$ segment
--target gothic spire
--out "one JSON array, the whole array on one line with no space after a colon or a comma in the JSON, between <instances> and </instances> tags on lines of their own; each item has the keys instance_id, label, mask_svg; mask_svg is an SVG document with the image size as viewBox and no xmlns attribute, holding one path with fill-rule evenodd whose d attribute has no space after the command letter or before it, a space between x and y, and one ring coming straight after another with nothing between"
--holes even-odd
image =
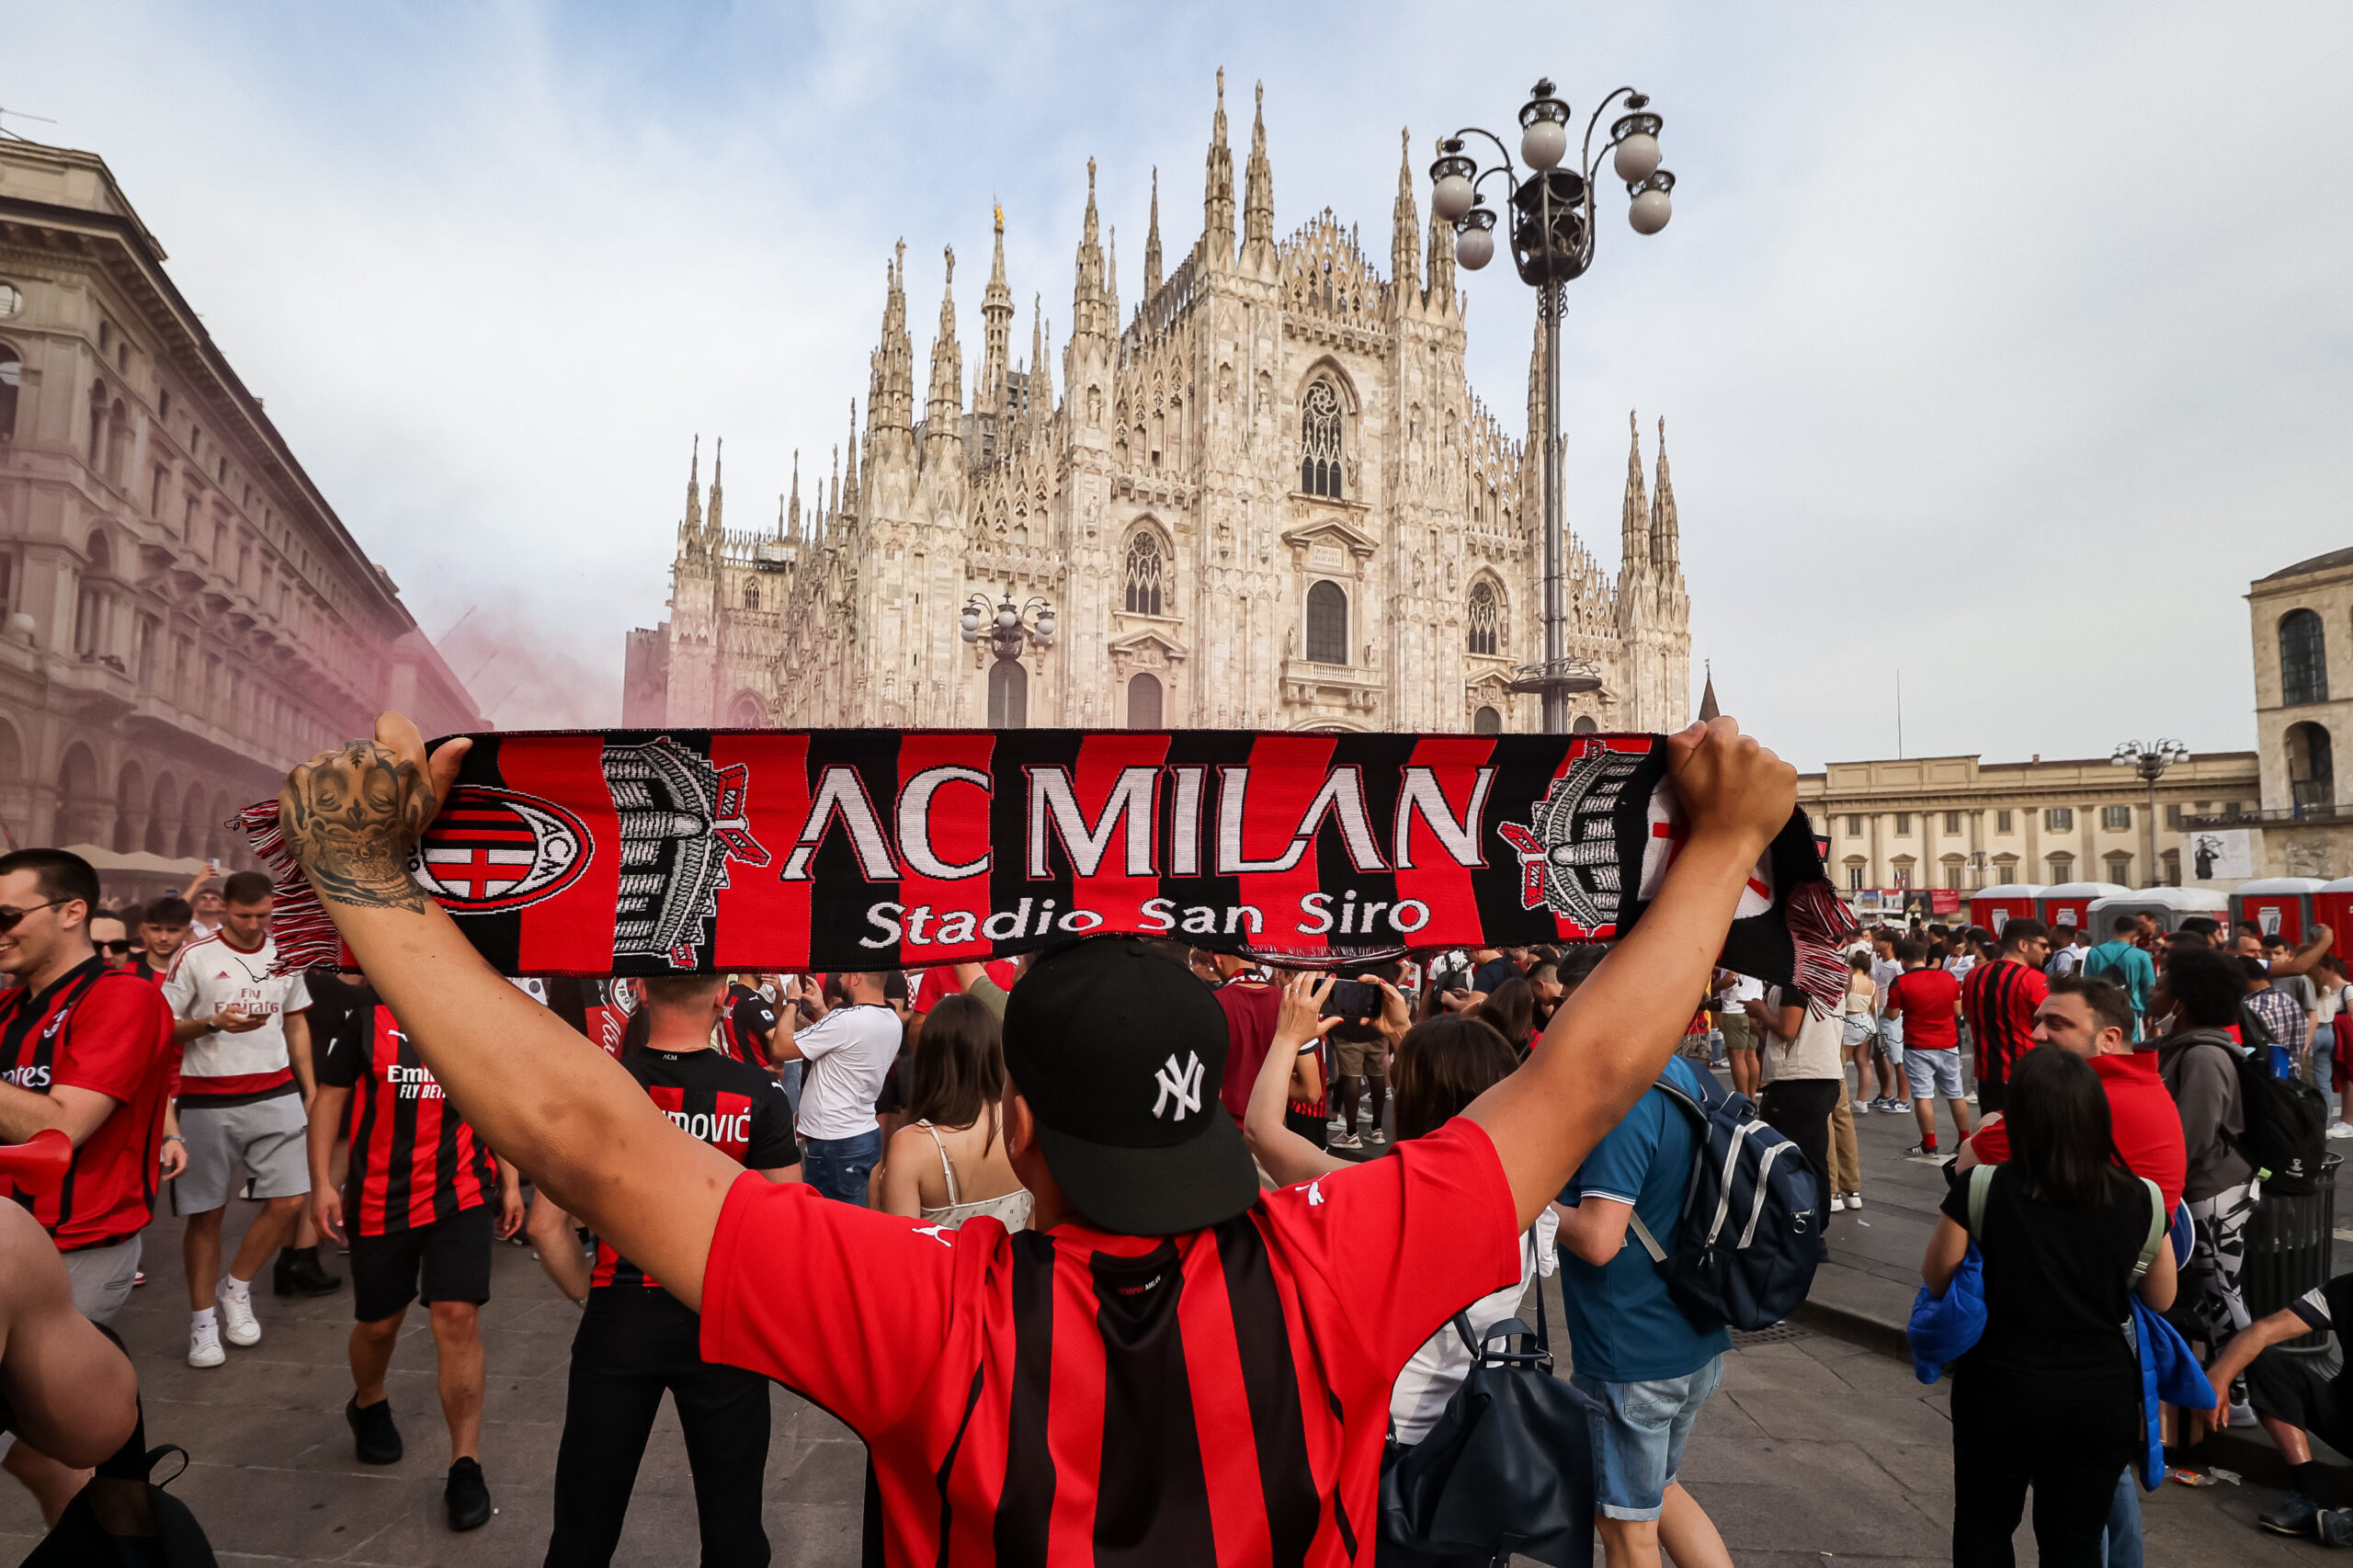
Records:
<instances>
[{"instance_id":1,"label":"gothic spire","mask_svg":"<svg viewBox=\"0 0 2353 1568\"><path fill-rule=\"evenodd\" d=\"M1410 129L1401 131L1401 167L1392 216L1392 277L1393 307L1400 315L1419 298L1421 287L1418 261L1419 226L1410 149Z\"/></svg>"},{"instance_id":2,"label":"gothic spire","mask_svg":"<svg viewBox=\"0 0 2353 1568\"><path fill-rule=\"evenodd\" d=\"M1228 128L1223 101L1223 68L1217 70L1217 100L1211 141L1207 156L1204 201L1204 224L1201 244L1205 267L1213 268L1230 266L1234 253L1234 191L1233 161L1228 142Z\"/></svg>"},{"instance_id":3,"label":"gothic spire","mask_svg":"<svg viewBox=\"0 0 2353 1568\"><path fill-rule=\"evenodd\" d=\"M722 470L723 460L723 437L715 439L714 473L709 494L709 505L707 517L707 530L715 539L722 535Z\"/></svg>"},{"instance_id":4,"label":"gothic spire","mask_svg":"<svg viewBox=\"0 0 2353 1568\"><path fill-rule=\"evenodd\" d=\"M1106 316L1107 301L1103 252L1100 241L1100 225L1096 198L1096 163L1091 157L1088 162L1088 190L1082 241L1076 254L1074 292L1074 339L1092 335L1109 335Z\"/></svg>"},{"instance_id":5,"label":"gothic spire","mask_svg":"<svg viewBox=\"0 0 2353 1568\"><path fill-rule=\"evenodd\" d=\"M702 513L699 496L699 432L694 437L691 451L689 482L687 490L686 510L681 525L681 533L688 535L699 534L702 525Z\"/></svg>"},{"instance_id":6,"label":"gothic spire","mask_svg":"<svg viewBox=\"0 0 2353 1568\"><path fill-rule=\"evenodd\" d=\"M1664 572L1679 568L1679 528L1665 444L1664 416L1658 420L1658 450L1654 494L1652 502L1650 549L1652 558Z\"/></svg>"},{"instance_id":7,"label":"gothic spire","mask_svg":"<svg viewBox=\"0 0 2353 1568\"><path fill-rule=\"evenodd\" d=\"M1150 219L1143 264L1142 301L1148 302L1158 293L1163 282L1163 257L1157 199L1157 172L1155 165L1152 170Z\"/></svg>"},{"instance_id":8,"label":"gothic spire","mask_svg":"<svg viewBox=\"0 0 2353 1568\"><path fill-rule=\"evenodd\" d=\"M1630 410L1630 455L1621 520L1621 582L1647 564L1650 557L1651 519L1646 501L1636 412Z\"/></svg>"},{"instance_id":9,"label":"gothic spire","mask_svg":"<svg viewBox=\"0 0 2353 1568\"><path fill-rule=\"evenodd\" d=\"M831 476L824 510L827 516L836 515L839 510L841 496L841 447L836 443L832 449Z\"/></svg>"},{"instance_id":10,"label":"gothic spire","mask_svg":"<svg viewBox=\"0 0 2353 1568\"><path fill-rule=\"evenodd\" d=\"M1001 205L995 207L992 272L984 294L982 309L984 324L983 358L975 400L976 412L988 412L1001 423L1004 417L1007 364L1007 339L1014 309L1005 270L1003 210Z\"/></svg>"},{"instance_id":11,"label":"gothic spire","mask_svg":"<svg viewBox=\"0 0 2353 1568\"><path fill-rule=\"evenodd\" d=\"M1033 345L1026 396L1031 418L1041 426L1051 421L1053 414L1051 332L1042 321L1041 296L1033 295Z\"/></svg>"},{"instance_id":12,"label":"gothic spire","mask_svg":"<svg viewBox=\"0 0 2353 1568\"><path fill-rule=\"evenodd\" d=\"M928 449L950 441L961 443L962 407L962 381L961 348L957 339L952 288L953 248L944 250L946 277L938 330L932 352L925 446Z\"/></svg>"},{"instance_id":13,"label":"gothic spire","mask_svg":"<svg viewBox=\"0 0 2353 1568\"><path fill-rule=\"evenodd\" d=\"M1441 314L1455 308L1455 233L1451 225L1433 212L1430 222L1427 300L1432 315Z\"/></svg>"},{"instance_id":14,"label":"gothic spire","mask_svg":"<svg viewBox=\"0 0 2353 1568\"><path fill-rule=\"evenodd\" d=\"M842 510L846 513L855 513L858 507L858 469L859 446L855 398L849 401L849 430L847 467L842 493Z\"/></svg>"},{"instance_id":15,"label":"gothic spire","mask_svg":"<svg viewBox=\"0 0 2353 1568\"><path fill-rule=\"evenodd\" d=\"M886 306L880 342L874 355L869 405L870 426L879 430L903 430L912 428L912 349L907 329L904 293L904 240L895 245L893 261L886 266L887 281Z\"/></svg>"},{"instance_id":16,"label":"gothic spire","mask_svg":"<svg viewBox=\"0 0 2353 1568\"><path fill-rule=\"evenodd\" d=\"M1263 81L1256 87L1257 107L1254 121L1252 149L1248 162L1245 210L1244 253L1246 261L1271 270L1273 264L1273 207L1271 166L1267 154L1263 110Z\"/></svg>"},{"instance_id":17,"label":"gothic spire","mask_svg":"<svg viewBox=\"0 0 2353 1568\"><path fill-rule=\"evenodd\" d=\"M790 499L786 510L789 514L791 536L799 535L801 512L799 472L799 450L795 448L792 459L791 482ZM784 535L784 516L780 515L779 535Z\"/></svg>"}]
</instances>

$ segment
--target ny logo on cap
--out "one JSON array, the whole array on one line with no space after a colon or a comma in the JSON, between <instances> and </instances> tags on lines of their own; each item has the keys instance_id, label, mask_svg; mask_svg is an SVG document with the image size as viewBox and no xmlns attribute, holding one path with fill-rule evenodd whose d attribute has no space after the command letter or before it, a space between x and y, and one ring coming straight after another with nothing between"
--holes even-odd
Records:
<instances>
[{"instance_id":1,"label":"ny logo on cap","mask_svg":"<svg viewBox=\"0 0 2353 1568\"><path fill-rule=\"evenodd\" d=\"M1203 1066L1195 1052L1188 1052L1188 1066L1180 1068L1173 1052L1154 1076L1159 1091L1154 1109L1155 1119L1165 1116L1172 1095L1176 1104L1175 1119L1180 1122L1188 1111L1197 1113L1201 1109Z\"/></svg>"}]
</instances>

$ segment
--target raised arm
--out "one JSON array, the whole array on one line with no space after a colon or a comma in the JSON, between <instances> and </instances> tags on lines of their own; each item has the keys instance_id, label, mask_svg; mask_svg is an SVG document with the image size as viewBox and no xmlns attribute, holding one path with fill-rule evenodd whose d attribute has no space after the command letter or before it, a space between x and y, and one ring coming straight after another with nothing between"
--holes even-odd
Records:
<instances>
[{"instance_id":1,"label":"raised arm","mask_svg":"<svg viewBox=\"0 0 2353 1568\"><path fill-rule=\"evenodd\" d=\"M1495 1144L1515 1199L1520 1230L1531 1225L1586 1155L1656 1078L1681 1039L1690 1013L1682 1001L1702 991L1730 926L1742 890L1767 847L1795 810L1795 770L1724 718L1669 737L1671 778L1688 821L1688 835L1643 918L1556 1013L1527 1064L1475 1100L1464 1113L1483 1126Z\"/></svg>"},{"instance_id":2,"label":"raised arm","mask_svg":"<svg viewBox=\"0 0 2353 1568\"><path fill-rule=\"evenodd\" d=\"M2311 939L2290 958L2275 961L2270 968L2269 972L2274 980L2309 973L2333 947L2333 932L2327 926L2316 923L2312 929Z\"/></svg>"},{"instance_id":3,"label":"raised arm","mask_svg":"<svg viewBox=\"0 0 2353 1568\"><path fill-rule=\"evenodd\" d=\"M1309 971L1293 976L1285 987L1277 1028L1251 1092L1244 1122L1244 1136L1257 1162L1278 1184L1288 1186L1346 1168L1348 1164L1320 1149L1288 1127L1285 1116L1287 1093L1299 1055L1339 1020L1319 1017L1322 1001L1331 989L1332 980Z\"/></svg>"},{"instance_id":4,"label":"raised arm","mask_svg":"<svg viewBox=\"0 0 2353 1568\"><path fill-rule=\"evenodd\" d=\"M453 781L466 741L446 744L428 762L416 726L396 713L380 717L373 742L354 742L295 768L280 793L280 826L352 953L460 1112L489 1144L532 1174L558 1202L652 1274L690 1308L699 1308L705 1261L725 1194L742 1170L723 1153L671 1123L619 1063L494 972L407 873L407 856Z\"/></svg>"}]
</instances>

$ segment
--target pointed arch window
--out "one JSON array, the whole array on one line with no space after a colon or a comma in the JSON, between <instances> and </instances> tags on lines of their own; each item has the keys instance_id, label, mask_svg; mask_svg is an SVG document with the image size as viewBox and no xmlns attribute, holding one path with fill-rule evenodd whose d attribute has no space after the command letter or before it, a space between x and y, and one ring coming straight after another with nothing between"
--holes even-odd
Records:
<instances>
[{"instance_id":1,"label":"pointed arch window","mask_svg":"<svg viewBox=\"0 0 2353 1568\"><path fill-rule=\"evenodd\" d=\"M1347 665L1348 606L1345 592L1338 585L1327 580L1315 583L1307 595L1306 655L1309 662L1337 665Z\"/></svg>"},{"instance_id":2,"label":"pointed arch window","mask_svg":"<svg viewBox=\"0 0 2353 1568\"><path fill-rule=\"evenodd\" d=\"M1146 529L1139 528L1131 537L1126 554L1124 578L1124 608L1130 613L1157 616L1164 614L1164 570L1162 554L1157 538Z\"/></svg>"},{"instance_id":3,"label":"pointed arch window","mask_svg":"<svg viewBox=\"0 0 2353 1568\"><path fill-rule=\"evenodd\" d=\"M760 586L756 579L747 579L744 585L742 595L742 608L748 610L758 610L761 603Z\"/></svg>"},{"instance_id":4,"label":"pointed arch window","mask_svg":"<svg viewBox=\"0 0 2353 1568\"><path fill-rule=\"evenodd\" d=\"M1302 492L1337 499L1342 497L1342 417L1339 397L1330 381L1320 379L1311 384L1302 403Z\"/></svg>"},{"instance_id":5,"label":"pointed arch window","mask_svg":"<svg viewBox=\"0 0 2353 1568\"><path fill-rule=\"evenodd\" d=\"M1468 652L1476 654L1495 655L1500 645L1498 602L1492 584L1483 580L1472 586L1468 608Z\"/></svg>"}]
</instances>

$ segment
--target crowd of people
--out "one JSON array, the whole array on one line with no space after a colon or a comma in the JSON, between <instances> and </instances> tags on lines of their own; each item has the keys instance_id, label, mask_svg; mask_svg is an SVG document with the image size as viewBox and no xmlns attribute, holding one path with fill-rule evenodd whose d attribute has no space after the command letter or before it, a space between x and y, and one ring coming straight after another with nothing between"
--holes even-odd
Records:
<instances>
[{"instance_id":1,"label":"crowd of people","mask_svg":"<svg viewBox=\"0 0 2353 1568\"><path fill-rule=\"evenodd\" d=\"M1327 1534L1349 1561L1369 1534L1383 1565L1476 1562L1391 1539L1379 1479L1438 1426L1494 1327L1530 1314L1529 1286L1557 1276L1574 1387L1588 1399L1594 1520L1610 1565L1729 1563L1722 1538L1679 1477L1686 1441L1721 1380L1730 1335L1678 1305L1656 1260L1675 1253L1700 1133L1681 1108L1720 1070L1818 1173L1830 1212L1862 1209L1855 1117L1913 1114L1915 1159L1944 1161L1935 1107L1947 1104L1956 1186L1923 1273L1941 1290L1976 1242L1990 1310L1986 1336L1955 1369L1956 1560L2002 1562L2030 1487L2047 1561L2137 1531L2113 1343L2130 1290L2172 1312L2213 1361L2222 1406L2183 1415L2182 1446L2242 1403L2294 1456L2353 1426L2353 1396L2265 1346L2333 1324L2347 1280L2251 1326L2237 1285L2241 1237L2261 1193L2242 1155L2237 1052L2330 1085L2342 970L2325 930L2293 951L2242 933L2123 929L2096 947L2015 919L2001 930L1874 929L1856 943L1843 995L1818 997L1708 968L1756 850L1789 815L1788 769L1725 723L1676 738L1692 837L1641 925L1620 944L1422 953L1331 979L1143 937L1097 938L1017 960L871 972L501 981L411 885L329 903L358 969L278 975L268 881L243 872L135 910L105 910L90 867L56 849L0 858L0 1142L57 1128L74 1144L69 1181L20 1200L51 1245L75 1312L103 1327L143 1281L141 1238L163 1202L181 1218L190 1368L224 1370L267 1332L256 1282L283 1296L352 1292L347 1421L359 1461L392 1465L406 1452L385 1377L409 1309L422 1301L437 1361L451 1529L488 1522L481 1321L500 1240L532 1245L552 1284L578 1306L547 1562L610 1562L662 1397L673 1400L694 1479L704 1562L766 1562L761 1499L772 1379L835 1413L869 1445L869 1522L891 1561L1040 1557L1063 1540L1190 1561L1291 1560ZM143 1477L144 1433L19 1422L4 1460L53 1524L100 1478ZM2178 1269L2134 1267L2151 1216L2182 1206L2194 1241ZM2320 1509L2309 1485L2266 1526L2353 1542L2353 1515ZM431 789L422 750L392 730L404 790ZM257 1205L233 1256L221 1225L232 1197ZM111 1504L113 1534L154 1530L153 1511ZM2034 1430L1982 1442L1992 1423L2024 1410ZM1989 1199L1972 1210L1964 1177L1998 1166ZM296 844L314 874L337 846Z\"/></svg>"}]
</instances>

